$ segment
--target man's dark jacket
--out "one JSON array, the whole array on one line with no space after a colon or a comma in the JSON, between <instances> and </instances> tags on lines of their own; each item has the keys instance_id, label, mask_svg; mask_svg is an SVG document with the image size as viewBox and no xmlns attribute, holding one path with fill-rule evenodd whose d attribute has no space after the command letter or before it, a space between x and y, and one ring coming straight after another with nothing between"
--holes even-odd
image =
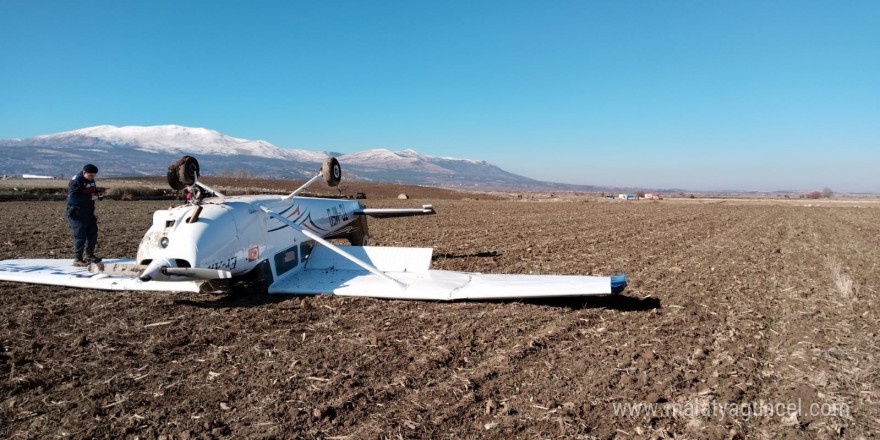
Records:
<instances>
[{"instance_id":1,"label":"man's dark jacket","mask_svg":"<svg viewBox=\"0 0 880 440\"><path fill-rule=\"evenodd\" d=\"M80 172L72 178L68 186L68 197L67 202L69 206L75 206L90 211L94 211L95 203L92 199L92 195L96 194L96 185L94 181L89 181L84 177L83 172Z\"/></svg>"}]
</instances>

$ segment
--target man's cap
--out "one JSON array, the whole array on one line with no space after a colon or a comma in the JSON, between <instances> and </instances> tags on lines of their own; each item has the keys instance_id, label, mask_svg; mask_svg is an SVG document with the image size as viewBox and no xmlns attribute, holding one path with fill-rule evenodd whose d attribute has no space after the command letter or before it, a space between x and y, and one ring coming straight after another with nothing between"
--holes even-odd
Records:
<instances>
[{"instance_id":1,"label":"man's cap","mask_svg":"<svg viewBox=\"0 0 880 440\"><path fill-rule=\"evenodd\" d=\"M98 169L95 165L91 164L87 164L83 167L83 171L87 173L98 173Z\"/></svg>"}]
</instances>

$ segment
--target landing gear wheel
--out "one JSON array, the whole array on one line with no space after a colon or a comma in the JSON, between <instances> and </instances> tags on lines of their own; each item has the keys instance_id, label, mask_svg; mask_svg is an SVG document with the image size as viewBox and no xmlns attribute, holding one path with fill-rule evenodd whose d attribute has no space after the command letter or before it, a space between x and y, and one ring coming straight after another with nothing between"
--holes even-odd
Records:
<instances>
[{"instance_id":1,"label":"landing gear wheel","mask_svg":"<svg viewBox=\"0 0 880 440\"><path fill-rule=\"evenodd\" d=\"M180 190L195 183L196 179L199 175L199 164L195 157L188 156L183 156L181 159L169 165L167 175L168 182L172 189Z\"/></svg>"},{"instance_id":2,"label":"landing gear wheel","mask_svg":"<svg viewBox=\"0 0 880 440\"><path fill-rule=\"evenodd\" d=\"M352 246L368 246L369 240L369 235L366 216L361 216L352 224L355 226L355 230L346 237Z\"/></svg>"},{"instance_id":3,"label":"landing gear wheel","mask_svg":"<svg viewBox=\"0 0 880 440\"><path fill-rule=\"evenodd\" d=\"M335 187L341 182L342 173L341 175L341 167L337 159L332 157L328 157L323 161L321 172L324 179L328 186Z\"/></svg>"}]
</instances>

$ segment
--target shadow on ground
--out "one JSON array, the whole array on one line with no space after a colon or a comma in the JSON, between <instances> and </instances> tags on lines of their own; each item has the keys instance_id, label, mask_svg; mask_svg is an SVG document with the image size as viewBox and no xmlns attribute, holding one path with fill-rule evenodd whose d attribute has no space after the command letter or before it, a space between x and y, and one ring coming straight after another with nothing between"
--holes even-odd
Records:
<instances>
[{"instance_id":1,"label":"shadow on ground","mask_svg":"<svg viewBox=\"0 0 880 440\"><path fill-rule=\"evenodd\" d=\"M518 302L540 306L545 306L572 310L591 309L608 309L628 312L635 311L647 311L660 308L661 304L659 299L649 297L640 299L621 295L612 295L610 296L530 299L471 301L456 301L461 302L505 303ZM271 295L264 292L255 292L238 291L228 294L220 294L216 299L204 301L178 300L174 304L202 308L216 309L221 308L249 308L278 303L307 296L308 295L287 295L283 294ZM393 299L389 299L386 301L399 301ZM442 301L433 301L442 303Z\"/></svg>"},{"instance_id":2,"label":"shadow on ground","mask_svg":"<svg viewBox=\"0 0 880 440\"><path fill-rule=\"evenodd\" d=\"M531 299L520 300L524 303L545 306L571 309L573 310L602 308L621 311L647 311L660 308L661 304L660 300L652 297L642 298L637 298L621 295L611 295L609 296L581 297L553 298Z\"/></svg>"}]
</instances>

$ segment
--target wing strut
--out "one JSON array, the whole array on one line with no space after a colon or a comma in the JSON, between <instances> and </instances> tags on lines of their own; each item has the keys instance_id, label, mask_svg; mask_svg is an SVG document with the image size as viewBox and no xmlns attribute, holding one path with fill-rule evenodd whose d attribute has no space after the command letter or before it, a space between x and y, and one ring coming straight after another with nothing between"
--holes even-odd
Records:
<instances>
[{"instance_id":1,"label":"wing strut","mask_svg":"<svg viewBox=\"0 0 880 440\"><path fill-rule=\"evenodd\" d=\"M196 175L193 175L193 178L194 182L192 186L199 186L212 193L216 196L219 197L224 197L224 194L218 191L199 181L198 180Z\"/></svg>"},{"instance_id":2,"label":"wing strut","mask_svg":"<svg viewBox=\"0 0 880 440\"><path fill-rule=\"evenodd\" d=\"M282 198L282 200L287 200L292 198L296 196L312 184L318 180L322 178L321 174L317 174L317 175L313 177L301 186L288 195Z\"/></svg>"},{"instance_id":3,"label":"wing strut","mask_svg":"<svg viewBox=\"0 0 880 440\"><path fill-rule=\"evenodd\" d=\"M356 264L366 270L403 288L407 287L406 284L388 275L366 262L357 258L316 234L291 221L283 216L263 206L259 206L263 211L269 215L293 228L309 238L325 246L331 250Z\"/></svg>"}]
</instances>

